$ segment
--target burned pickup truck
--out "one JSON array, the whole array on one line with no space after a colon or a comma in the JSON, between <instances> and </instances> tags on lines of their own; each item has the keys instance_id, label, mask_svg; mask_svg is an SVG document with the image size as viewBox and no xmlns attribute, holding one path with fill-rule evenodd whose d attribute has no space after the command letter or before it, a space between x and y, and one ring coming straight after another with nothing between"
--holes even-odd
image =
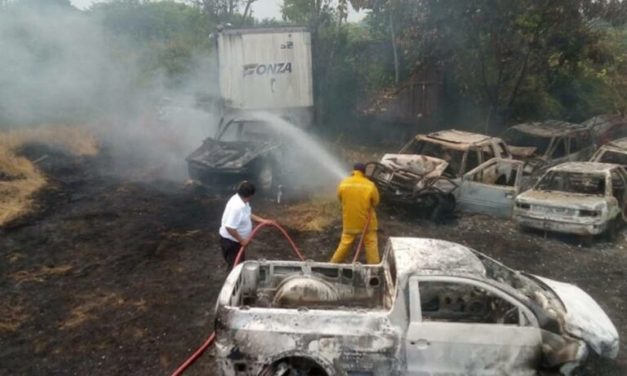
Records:
<instances>
[{"instance_id":1,"label":"burned pickup truck","mask_svg":"<svg viewBox=\"0 0 627 376\"><path fill-rule=\"evenodd\" d=\"M479 134L455 130L446 130L423 135L418 135L407 144L396 154L385 154L379 162L369 162L366 166L366 175L375 182L380 191L384 201L406 205L416 206L430 212L433 219L437 219L454 209L458 201L474 200L462 194L477 191L459 189L466 182L483 183L486 187L492 185L513 186L517 185L517 162L511 160L511 154L503 141L497 138ZM480 206L476 206L477 211L482 211ZM467 175L473 178L464 179ZM509 204L511 210L512 200Z\"/></svg>"},{"instance_id":2,"label":"burned pickup truck","mask_svg":"<svg viewBox=\"0 0 627 376\"><path fill-rule=\"evenodd\" d=\"M570 373L584 362L590 350L603 357L616 358L619 344L616 328L594 300L576 286L512 270L483 254L458 244L440 240L413 238L390 238L381 264L375 265L277 261L248 261L236 267L227 278L218 298L215 323L215 359L220 375L314 375L319 376L374 375L533 375L541 368Z\"/></svg>"}]
</instances>

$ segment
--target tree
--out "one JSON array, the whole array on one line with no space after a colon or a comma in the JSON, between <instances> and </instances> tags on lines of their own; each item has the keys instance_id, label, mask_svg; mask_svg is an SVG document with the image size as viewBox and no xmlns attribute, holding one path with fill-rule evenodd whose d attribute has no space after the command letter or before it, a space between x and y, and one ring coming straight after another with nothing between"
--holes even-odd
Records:
<instances>
[{"instance_id":1,"label":"tree","mask_svg":"<svg viewBox=\"0 0 627 376\"><path fill-rule=\"evenodd\" d=\"M251 5L257 0L192 0L192 3L199 7L204 13L208 15L211 21L215 23L231 23L240 25L246 23L252 13ZM243 9L243 13L239 13L241 9Z\"/></svg>"},{"instance_id":2,"label":"tree","mask_svg":"<svg viewBox=\"0 0 627 376\"><path fill-rule=\"evenodd\" d=\"M518 0L470 0L462 2L454 0L352 0L353 6L373 8L373 18L388 18L393 47L397 46L403 54L394 54L396 68L403 61L406 68L396 69L396 75L401 77L423 67L437 67L443 71L446 78L444 99L448 102L466 102L460 108L467 109L473 105L485 120L485 132L514 118L521 118L533 113L574 118L579 114L564 114L567 101L573 100L559 93L581 73L581 63L601 36L590 28L590 19L607 13L608 6L623 7L621 2L584 0ZM395 36L394 30L401 31Z\"/></svg>"}]
</instances>

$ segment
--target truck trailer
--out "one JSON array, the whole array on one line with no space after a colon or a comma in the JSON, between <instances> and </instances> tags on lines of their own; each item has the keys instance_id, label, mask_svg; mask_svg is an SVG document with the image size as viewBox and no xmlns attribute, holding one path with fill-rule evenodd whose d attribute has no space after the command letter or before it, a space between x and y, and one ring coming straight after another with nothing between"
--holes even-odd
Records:
<instances>
[{"instance_id":1,"label":"truck trailer","mask_svg":"<svg viewBox=\"0 0 627 376\"><path fill-rule=\"evenodd\" d=\"M243 179L251 180L263 191L271 191L277 187L286 170L287 146L278 128L266 120L259 120L258 113L270 114L301 127L311 124L313 111L313 90L310 34L305 28L295 27L280 28L242 29L224 30L215 34L218 70L220 122L215 135L206 139L200 147L189 155L187 159L190 178L209 187L228 187Z\"/></svg>"}]
</instances>

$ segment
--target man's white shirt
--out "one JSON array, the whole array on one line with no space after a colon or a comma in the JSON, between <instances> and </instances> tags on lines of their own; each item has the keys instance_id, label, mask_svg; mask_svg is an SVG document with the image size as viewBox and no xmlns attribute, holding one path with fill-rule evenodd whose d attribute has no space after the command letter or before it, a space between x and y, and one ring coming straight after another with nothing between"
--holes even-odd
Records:
<instances>
[{"instance_id":1,"label":"man's white shirt","mask_svg":"<svg viewBox=\"0 0 627 376\"><path fill-rule=\"evenodd\" d=\"M222 216L221 225L219 231L220 236L237 242L239 241L229 234L226 228L235 229L243 239L247 239L250 235L252 231L251 208L249 203L243 201L238 194L234 194L227 203Z\"/></svg>"}]
</instances>

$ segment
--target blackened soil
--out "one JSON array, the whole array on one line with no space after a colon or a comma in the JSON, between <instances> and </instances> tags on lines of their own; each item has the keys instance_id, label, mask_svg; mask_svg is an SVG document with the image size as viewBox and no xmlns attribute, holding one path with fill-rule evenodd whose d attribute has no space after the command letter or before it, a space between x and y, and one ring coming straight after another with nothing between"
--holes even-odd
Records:
<instances>
[{"instance_id":1,"label":"blackened soil","mask_svg":"<svg viewBox=\"0 0 627 376\"><path fill-rule=\"evenodd\" d=\"M168 375L199 346L211 332L214 303L227 271L217 245L217 230L226 197L201 194L180 184L160 181L136 182L110 177L106 158L88 159L73 158L37 146L24 151L32 159L47 155L39 164L49 176L51 185L37 196L39 205L35 212L0 229L0 374L111 375ZM518 231L510 222L482 216L463 216L441 226L382 207L379 214L382 229L380 243L388 236L421 236L445 239L465 244L482 251L517 269L577 284L592 295L606 311L619 330L622 348L627 344L627 243L623 235L613 244L597 240L590 245L581 245L579 240ZM326 233L303 233L287 228L308 258L325 261L335 247L340 232L338 215L335 225ZM287 243L275 231L260 232L249 252L249 258L292 258ZM627 355L622 349L617 361L593 361L582 373L589 375L627 375ZM280 219L283 208L269 201L257 200L252 203L256 213ZM214 374L209 352L191 367L189 375Z\"/></svg>"}]
</instances>

